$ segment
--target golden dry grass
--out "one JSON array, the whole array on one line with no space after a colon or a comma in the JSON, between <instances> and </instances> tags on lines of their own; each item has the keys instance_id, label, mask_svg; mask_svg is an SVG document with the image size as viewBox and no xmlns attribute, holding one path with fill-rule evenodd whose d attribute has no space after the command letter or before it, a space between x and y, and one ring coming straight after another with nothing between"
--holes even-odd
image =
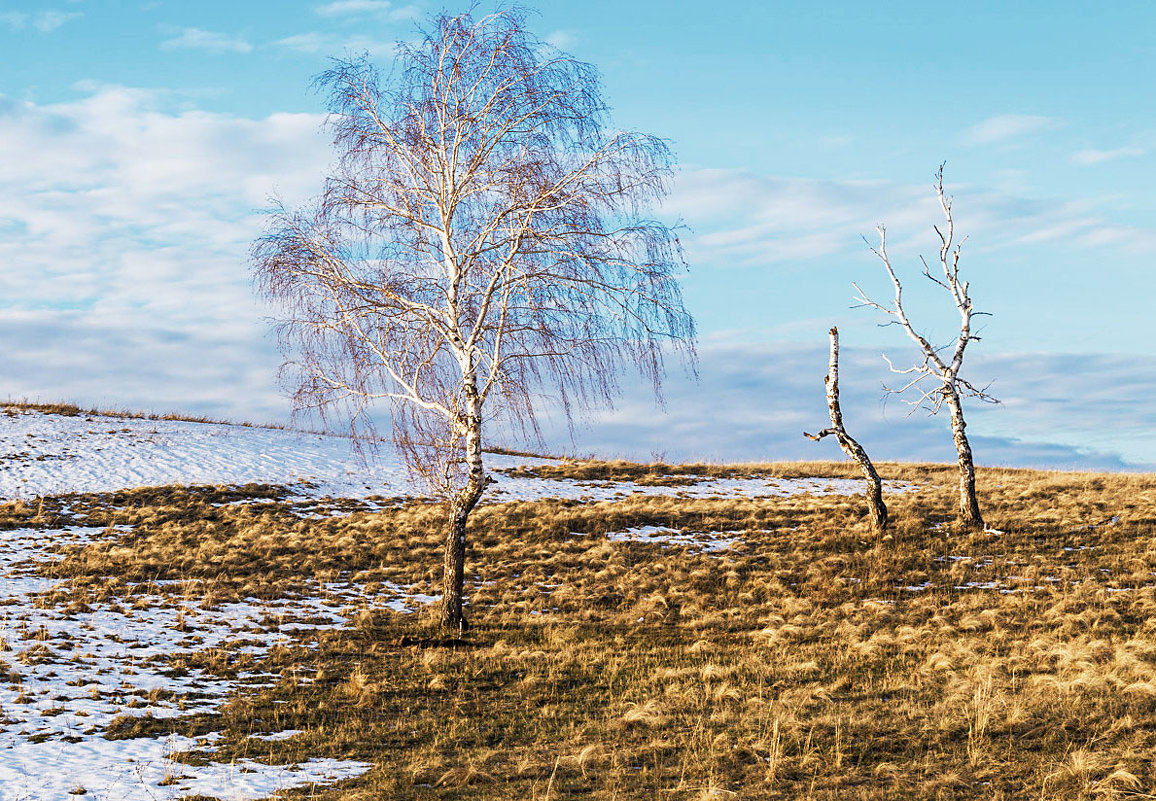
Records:
<instances>
[{"instance_id":1,"label":"golden dry grass","mask_svg":"<svg viewBox=\"0 0 1156 801\"><path fill-rule=\"evenodd\" d=\"M348 630L327 631L259 658L214 648L171 667L227 675L260 669L280 676L275 686L238 691L219 714L167 721L124 719L113 733L225 731L222 755L288 761L323 755L373 762L371 772L330 789L287 792L289 799L1081 799L1153 797L1156 781L1156 482L1151 476L981 470L981 504L998 534L958 531L952 524L954 471L942 466L885 465L883 477L918 482L920 491L887 498L897 525L889 540L874 540L859 498L818 497L733 501L634 496L607 503L552 501L484 506L474 515L466 582L473 628L464 639L444 638L431 609L412 615L366 610ZM0 527L128 524L133 531L80 548L65 548L46 572L69 580L69 591L42 598L44 604L163 603L166 593L192 597L208 605L246 596L270 598L315 590L317 581L352 580L372 589L386 581L436 593L441 537L439 508L422 503L325 519L304 519L270 487L159 489L0 506ZM644 524L690 532L733 531L742 542L715 554L691 546L609 541L604 535ZM687 476L700 469L570 466L569 478ZM769 465L765 473L837 475L842 468ZM248 733L293 728L305 733L284 741L255 741Z\"/></svg>"}]
</instances>

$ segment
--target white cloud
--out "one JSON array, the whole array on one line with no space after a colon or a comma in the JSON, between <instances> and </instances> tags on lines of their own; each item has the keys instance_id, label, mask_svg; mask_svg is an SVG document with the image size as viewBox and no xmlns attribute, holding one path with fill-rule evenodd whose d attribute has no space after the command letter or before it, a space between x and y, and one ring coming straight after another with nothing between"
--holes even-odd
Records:
<instances>
[{"instance_id":1,"label":"white cloud","mask_svg":"<svg viewBox=\"0 0 1156 801\"><path fill-rule=\"evenodd\" d=\"M277 114L258 119L172 108L164 93L95 85L86 97L71 103L39 104L0 98L0 183L0 264L4 264L5 290L0 299L0 353L5 353L3 394L261 420L283 419L285 406L273 378L279 361L249 287L248 244L260 233L267 194L278 190L291 205L317 192L331 155L319 115ZM701 347L702 384L694 384L672 369L665 416L632 384L616 410L598 415L570 447L563 424L546 421L549 446L649 458L653 452L686 459L839 458L837 448L804 440L800 431L824 425L825 321L816 321L814 345L743 345L714 340ZM1156 370L1133 358L1028 355L984 358L982 348L970 364L976 377L995 377L1002 407L978 409L970 420L979 462L1096 467L1156 461L1156 408L1147 401L1156 391ZM757 176L739 171L695 170L683 174L671 202L709 237L715 261L802 258L846 248L867 273L878 273L857 237L882 218L896 234L897 255L905 229L927 234L936 209L926 184L808 181ZM951 443L944 419L904 418L902 405L879 406L879 383L886 373L876 351L856 350L849 335L844 346L844 403L848 426L879 459L951 459ZM1057 240L1124 236L1085 205L1037 202L968 190L956 205L980 242L1009 242L1032 232Z\"/></svg>"},{"instance_id":2,"label":"white cloud","mask_svg":"<svg viewBox=\"0 0 1156 801\"><path fill-rule=\"evenodd\" d=\"M1055 129L1062 126L1062 122L1054 118L1036 115L1007 114L988 118L969 128L964 134L964 140L969 143L981 145L1002 142L1029 134Z\"/></svg>"},{"instance_id":3,"label":"white cloud","mask_svg":"<svg viewBox=\"0 0 1156 801\"><path fill-rule=\"evenodd\" d=\"M40 310L5 314L0 320L0 344L6 351L3 398L51 402L67 401L86 406L154 412L186 412L221 418L259 422L285 422L288 418L288 402L278 391L276 372L279 357L266 335L258 313L232 327L225 327L216 335L206 331L183 331L157 320L146 321L138 314L118 320L119 312Z\"/></svg>"},{"instance_id":4,"label":"white cloud","mask_svg":"<svg viewBox=\"0 0 1156 801\"><path fill-rule=\"evenodd\" d=\"M336 38L331 35L322 34L317 32L304 33L283 38L274 42L275 45L306 54L314 54L324 52L333 52L337 42Z\"/></svg>"},{"instance_id":5,"label":"white cloud","mask_svg":"<svg viewBox=\"0 0 1156 801\"><path fill-rule=\"evenodd\" d=\"M841 149L851 146L855 141L855 137L850 134L832 134L819 137L816 142L820 147L827 149Z\"/></svg>"},{"instance_id":6,"label":"white cloud","mask_svg":"<svg viewBox=\"0 0 1156 801\"><path fill-rule=\"evenodd\" d=\"M1073 163L1083 166L1089 166L1116 159L1140 157L1146 154L1145 149L1134 147L1124 147L1110 150L1086 149L1073 154L1072 159Z\"/></svg>"},{"instance_id":7,"label":"white cloud","mask_svg":"<svg viewBox=\"0 0 1156 801\"><path fill-rule=\"evenodd\" d=\"M667 213L685 218L697 234L686 241L692 260L731 266L750 266L820 258L863 245L860 236L873 232L877 222L884 220L898 228L908 222L934 220L933 197L924 188L877 182L829 181L761 176L741 170L700 169L683 171L664 207Z\"/></svg>"},{"instance_id":8,"label":"white cloud","mask_svg":"<svg viewBox=\"0 0 1156 801\"><path fill-rule=\"evenodd\" d=\"M47 10L33 13L17 11L0 12L0 21L16 32L30 27L44 33L51 32L59 28L69 21L83 16L83 12L67 12L55 10Z\"/></svg>"},{"instance_id":9,"label":"white cloud","mask_svg":"<svg viewBox=\"0 0 1156 801\"><path fill-rule=\"evenodd\" d=\"M276 114L256 120L199 111L169 112L164 94L105 85L77 102L46 105L0 101L0 151L12 156L0 161L0 259L6 275L0 346L7 355L4 392L46 398L57 396L127 405L186 407L237 417L260 417L284 410L272 378L278 362L250 288L247 264L248 245L260 231L268 195L277 190L292 204L318 191L329 154L319 115ZM244 388L240 394L228 389L230 382Z\"/></svg>"},{"instance_id":10,"label":"white cloud","mask_svg":"<svg viewBox=\"0 0 1156 801\"><path fill-rule=\"evenodd\" d=\"M1130 254L1144 254L1156 251L1156 232L1124 226L1105 224L1095 226L1084 232L1077 238L1077 242L1083 247L1091 249L1114 248Z\"/></svg>"},{"instance_id":11,"label":"white cloud","mask_svg":"<svg viewBox=\"0 0 1156 801\"><path fill-rule=\"evenodd\" d=\"M347 53L366 53L374 57L391 57L396 53L397 43L394 37L386 39L358 33L340 33L313 30L281 38L273 43L277 46L304 54L337 56ZM325 18L342 19L351 24L364 23L367 16L392 22L413 19L421 15L420 9L413 5L397 6L386 0L338 0L314 8L315 13Z\"/></svg>"},{"instance_id":12,"label":"white cloud","mask_svg":"<svg viewBox=\"0 0 1156 801\"><path fill-rule=\"evenodd\" d=\"M84 13L78 12L44 11L33 16L32 21L33 27L42 32L50 32L62 26L70 20L82 17Z\"/></svg>"},{"instance_id":13,"label":"white cloud","mask_svg":"<svg viewBox=\"0 0 1156 801\"><path fill-rule=\"evenodd\" d=\"M386 0L339 0L317 7L316 12L323 16L332 16L349 14L378 13L388 12L392 4Z\"/></svg>"},{"instance_id":14,"label":"white cloud","mask_svg":"<svg viewBox=\"0 0 1156 801\"><path fill-rule=\"evenodd\" d=\"M577 42L577 38L572 33L562 30L558 30L551 33L545 37L545 42L560 50L566 51L574 47Z\"/></svg>"},{"instance_id":15,"label":"white cloud","mask_svg":"<svg viewBox=\"0 0 1156 801\"><path fill-rule=\"evenodd\" d=\"M315 9L317 15L331 17L373 15L383 17L393 21L416 18L421 12L413 5L397 7L387 0L337 0L320 6Z\"/></svg>"},{"instance_id":16,"label":"white cloud","mask_svg":"<svg viewBox=\"0 0 1156 801\"><path fill-rule=\"evenodd\" d=\"M197 28L183 28L178 35L164 41L160 45L163 50L186 49L197 49L217 53L231 52L236 53L248 53L253 50L253 46L242 38L232 36L223 33L208 31Z\"/></svg>"}]
</instances>

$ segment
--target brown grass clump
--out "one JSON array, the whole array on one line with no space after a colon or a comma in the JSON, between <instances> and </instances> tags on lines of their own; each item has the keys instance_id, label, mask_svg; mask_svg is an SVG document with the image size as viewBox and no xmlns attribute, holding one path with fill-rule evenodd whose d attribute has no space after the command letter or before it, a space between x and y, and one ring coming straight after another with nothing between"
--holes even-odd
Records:
<instances>
[{"instance_id":1,"label":"brown grass clump","mask_svg":"<svg viewBox=\"0 0 1156 801\"><path fill-rule=\"evenodd\" d=\"M332 788L283 792L284 798L397 799L1076 799L1149 797L1156 789L1156 488L1153 477L982 470L979 479L985 515L1000 534L954 528L954 472L947 467L882 466L884 477L918 483L920 490L887 498L897 525L889 540L874 539L859 498L802 496L754 501L631 496L612 503L514 502L480 508L474 517L467 583L472 630L465 639L443 638L432 609L404 615L367 604L344 630L312 632L259 658L215 648L171 667L227 675L256 670L276 674L274 685L239 689L218 715L124 720L114 733L224 731L222 756L287 762L325 756L366 760L374 769ZM69 580L70 591L42 599L47 603L153 603L175 593L210 605L244 597L274 598L318 591L318 581L348 581L371 590L394 584L433 595L438 579L442 510L427 503L306 520L272 488L159 489L45 501L41 524L128 525L86 547L64 546L46 573ZM689 544L608 540L606 535L646 524L686 532L732 532L738 543L717 553ZM700 476L703 466L665 469L618 464L565 478ZM0 505L0 527L32 525L33 512ZM302 729L286 741L254 740L250 732ZM35 669L35 647L8 659L22 671Z\"/></svg>"}]
</instances>

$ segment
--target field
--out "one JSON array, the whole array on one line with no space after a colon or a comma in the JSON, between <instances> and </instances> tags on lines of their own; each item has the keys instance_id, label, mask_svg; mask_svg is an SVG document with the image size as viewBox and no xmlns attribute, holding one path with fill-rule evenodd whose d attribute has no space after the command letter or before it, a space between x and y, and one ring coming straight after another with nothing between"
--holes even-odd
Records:
<instances>
[{"instance_id":1,"label":"field","mask_svg":"<svg viewBox=\"0 0 1156 801\"><path fill-rule=\"evenodd\" d=\"M989 532L960 532L952 525L954 471L942 465L880 465L895 530L881 542L871 535L852 466L834 463L676 466L506 458L495 495L474 514L467 572L469 632L448 638L436 627L442 509L402 494L320 498L286 482L27 495L0 506L6 541L0 733L0 798L252 798L275 791L292 799L1005 799L1152 798L1156 782L1156 484L1151 477L981 469L979 484ZM61 791L41 795L27 766L48 759ZM79 754L86 748L108 756L99 770ZM20 411L27 426L59 416ZM111 764L132 765L109 784ZM8 469L41 460L34 451Z\"/></svg>"}]
</instances>

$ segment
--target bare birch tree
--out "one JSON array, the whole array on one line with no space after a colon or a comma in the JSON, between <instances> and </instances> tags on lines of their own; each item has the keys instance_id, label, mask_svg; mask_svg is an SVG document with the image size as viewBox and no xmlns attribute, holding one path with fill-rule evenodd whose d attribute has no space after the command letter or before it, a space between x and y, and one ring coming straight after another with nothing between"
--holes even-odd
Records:
<instances>
[{"instance_id":1,"label":"bare birch tree","mask_svg":"<svg viewBox=\"0 0 1156 801\"><path fill-rule=\"evenodd\" d=\"M951 343L937 347L913 326L903 305L902 285L894 270L886 249L886 229L878 225L880 244L870 249L882 262L894 289L892 305L884 305L871 300L858 285L854 284L860 304L879 310L891 318L890 323L900 326L921 351L922 360L908 369L899 369L888 359L891 372L911 377L901 387L887 389L897 394L912 391L917 393L916 399L908 402L916 408L924 407L935 415L945 403L949 410L959 470L959 496L958 519L967 527L982 528L984 524L976 495L974 461L966 430L962 401L969 396L990 403L999 402L987 392L987 387L978 388L960 375L967 345L980 339L972 330L973 316L984 313L975 311L969 293L969 283L960 277L960 260L963 241L955 244L952 199L945 194L943 184L943 164L936 173L935 190L946 224L933 227L940 239L939 268L935 273L921 255L924 276L950 294L959 315L959 334Z\"/></svg>"},{"instance_id":2,"label":"bare birch tree","mask_svg":"<svg viewBox=\"0 0 1156 801\"><path fill-rule=\"evenodd\" d=\"M888 514L882 493L882 482L870 458L860 443L848 434L843 423L839 389L839 339L837 327L829 329L830 350L829 369L825 379L826 391L831 427L822 430L815 434L804 432L804 436L818 442L826 436L833 435L846 455L858 463L867 482L866 493L872 525L877 535L884 536L888 525Z\"/></svg>"},{"instance_id":3,"label":"bare birch tree","mask_svg":"<svg viewBox=\"0 0 1156 801\"><path fill-rule=\"evenodd\" d=\"M647 215L666 193L675 161L666 143L646 134L611 130L596 70L539 41L524 29L522 14L509 10L474 19L469 13L434 17L416 41L400 44L394 69L384 76L364 58L340 60L317 80L328 95L336 165L314 204L294 211L279 205L252 255L256 287L283 311L279 332L296 409L347 413L353 434L373 434L369 411L376 400L390 403L393 440L412 472L448 501L441 621L447 629L464 630L463 595L467 521L488 482L483 455L483 428L494 422L536 439L535 401L549 397L567 415L615 397L622 365L634 366L659 392L665 354L674 353L693 363L693 321L683 306L675 273L686 267L675 231Z\"/></svg>"}]
</instances>

